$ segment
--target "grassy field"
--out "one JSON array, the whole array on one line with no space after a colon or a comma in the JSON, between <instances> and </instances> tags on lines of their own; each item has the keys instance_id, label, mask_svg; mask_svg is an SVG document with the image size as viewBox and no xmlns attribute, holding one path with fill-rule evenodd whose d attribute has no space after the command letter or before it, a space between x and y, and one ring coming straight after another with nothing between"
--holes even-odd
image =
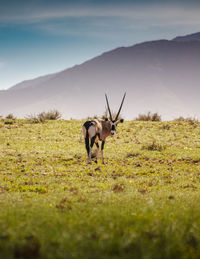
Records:
<instances>
[{"instance_id":1,"label":"grassy field","mask_svg":"<svg viewBox=\"0 0 200 259\"><path fill-rule=\"evenodd\" d=\"M117 135L113 138L108 138L105 147L105 165L101 165L101 160L90 165L86 164L86 153L83 139L80 134L83 121L67 120L50 121L43 123L33 124L28 120L0 120L0 259L19 258L132 258L138 259L200 258L200 123L194 121L184 122L152 122L130 121L119 125Z\"/></svg>"}]
</instances>

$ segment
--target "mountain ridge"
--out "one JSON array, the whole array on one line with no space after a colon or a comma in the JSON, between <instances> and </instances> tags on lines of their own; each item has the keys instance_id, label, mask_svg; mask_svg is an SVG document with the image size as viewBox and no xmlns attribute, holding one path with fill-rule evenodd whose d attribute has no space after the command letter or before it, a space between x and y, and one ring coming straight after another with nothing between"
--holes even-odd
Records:
<instances>
[{"instance_id":1,"label":"mountain ridge","mask_svg":"<svg viewBox=\"0 0 200 259\"><path fill-rule=\"evenodd\" d=\"M178 41L197 41L195 40L199 41L200 39L200 32L196 32L198 33L194 33L183 36L178 36L171 40Z\"/></svg>"},{"instance_id":2,"label":"mountain ridge","mask_svg":"<svg viewBox=\"0 0 200 259\"><path fill-rule=\"evenodd\" d=\"M104 93L107 92L111 103L111 109L117 110L123 94L126 90L127 95L122 113L126 119L132 119L140 113L144 113L149 111L158 112L162 115L164 119L170 119L179 116L199 116L195 113L200 108L198 102L198 97L200 93L199 81L200 51L200 41L159 40L144 42L127 47L121 47L105 52L98 56L81 64L54 74L48 75L27 81L28 85L24 82L8 89L0 93L0 115L4 115L12 113L19 117L23 117L29 114L34 114L52 109L57 109L62 113L64 118L82 118L94 115L101 115L106 109L104 97Z\"/></svg>"}]
</instances>

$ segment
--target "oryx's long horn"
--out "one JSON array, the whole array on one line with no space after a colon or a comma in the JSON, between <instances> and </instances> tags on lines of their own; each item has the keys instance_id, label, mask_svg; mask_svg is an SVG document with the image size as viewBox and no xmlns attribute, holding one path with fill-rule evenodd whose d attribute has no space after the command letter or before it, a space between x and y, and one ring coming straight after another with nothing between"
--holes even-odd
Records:
<instances>
[{"instance_id":1,"label":"oryx's long horn","mask_svg":"<svg viewBox=\"0 0 200 259\"><path fill-rule=\"evenodd\" d=\"M122 100L119 110L116 116L115 121L117 121L119 115L124 101L126 95L126 91L125 93Z\"/></svg>"},{"instance_id":2,"label":"oryx's long horn","mask_svg":"<svg viewBox=\"0 0 200 259\"><path fill-rule=\"evenodd\" d=\"M109 113L111 122L112 120L112 116L111 111L109 105L108 99L106 94L105 94L107 105L107 106Z\"/></svg>"}]
</instances>

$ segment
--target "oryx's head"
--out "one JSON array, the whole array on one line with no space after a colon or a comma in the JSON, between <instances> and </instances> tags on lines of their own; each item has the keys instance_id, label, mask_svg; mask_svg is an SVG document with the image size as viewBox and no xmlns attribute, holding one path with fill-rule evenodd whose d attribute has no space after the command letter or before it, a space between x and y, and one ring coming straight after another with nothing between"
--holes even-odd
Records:
<instances>
[{"instance_id":1,"label":"oryx's head","mask_svg":"<svg viewBox=\"0 0 200 259\"><path fill-rule=\"evenodd\" d=\"M116 132L116 127L119 122L123 123L121 122L125 121L122 119L118 120L119 115L124 101L126 94L127 93L125 93L122 100L120 107L116 116L114 120L112 117L111 111L110 109L108 99L106 94L105 94L107 105L107 106L109 113L109 117L110 115L109 121L111 126L111 135L114 135ZM108 119L106 119L107 120L108 122Z\"/></svg>"}]
</instances>

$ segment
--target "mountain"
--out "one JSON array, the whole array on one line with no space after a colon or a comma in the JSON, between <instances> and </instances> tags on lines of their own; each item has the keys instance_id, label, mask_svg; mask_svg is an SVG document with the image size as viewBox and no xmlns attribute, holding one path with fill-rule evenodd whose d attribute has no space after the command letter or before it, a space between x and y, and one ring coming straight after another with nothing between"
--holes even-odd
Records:
<instances>
[{"instance_id":1,"label":"mountain","mask_svg":"<svg viewBox=\"0 0 200 259\"><path fill-rule=\"evenodd\" d=\"M19 117L23 117L32 114L36 114L40 112L55 109L59 110L62 114L64 118L84 118L95 115L102 115L106 109L105 100L105 94L107 92L111 108L114 112L118 110L123 94L126 90L127 94L122 111L122 115L127 119L133 119L140 113L145 113L149 111L161 114L163 119L172 119L179 116L199 116L200 104L199 100L200 92L200 78L199 74L200 62L200 41L196 40L188 40L189 36L185 36L185 40L177 40L180 36L172 40L160 40L142 43L127 47L121 47L105 53L86 62L55 74L50 75L23 82L7 90L0 91L0 115L6 116L9 112Z\"/></svg>"},{"instance_id":2,"label":"mountain","mask_svg":"<svg viewBox=\"0 0 200 259\"><path fill-rule=\"evenodd\" d=\"M45 82L46 82L55 76L57 74L49 74L51 75L47 75L39 77L35 79L30 80L26 80L22 82L17 84L10 88L10 90L15 90L24 89L30 87L35 87Z\"/></svg>"},{"instance_id":3,"label":"mountain","mask_svg":"<svg viewBox=\"0 0 200 259\"><path fill-rule=\"evenodd\" d=\"M173 39L175 41L193 41L198 40L199 42L200 38L200 32L196 33L195 33L184 36L179 36Z\"/></svg>"}]
</instances>

